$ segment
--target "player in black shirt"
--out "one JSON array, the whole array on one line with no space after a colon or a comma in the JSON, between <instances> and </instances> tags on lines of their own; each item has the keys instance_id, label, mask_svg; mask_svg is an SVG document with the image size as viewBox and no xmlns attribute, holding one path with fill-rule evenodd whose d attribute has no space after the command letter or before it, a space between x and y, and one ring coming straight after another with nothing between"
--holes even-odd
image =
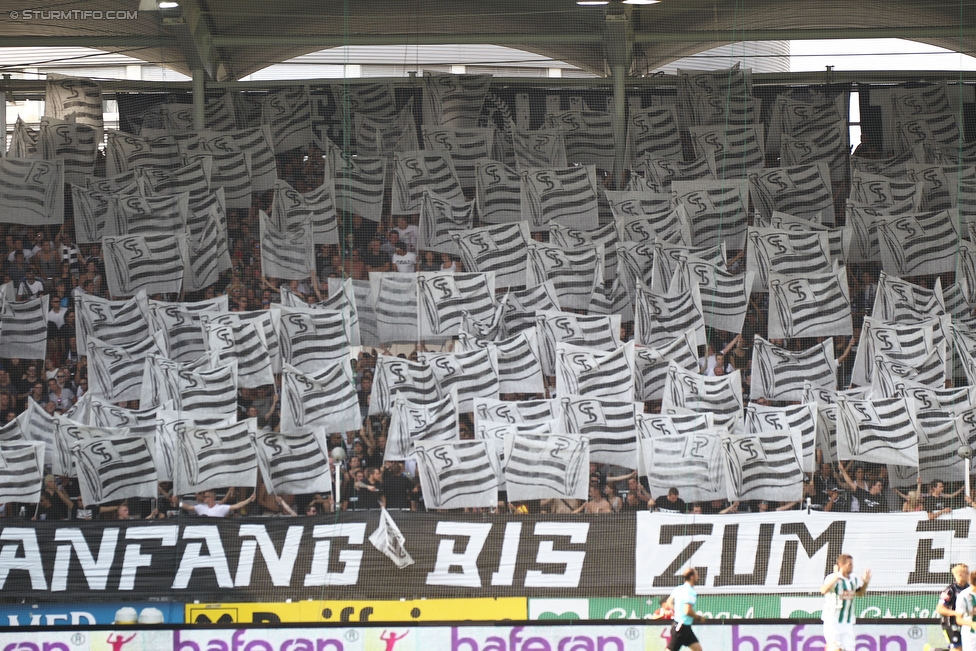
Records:
<instances>
[{"instance_id":1,"label":"player in black shirt","mask_svg":"<svg viewBox=\"0 0 976 651\"><path fill-rule=\"evenodd\" d=\"M952 569L953 582L940 594L939 602L936 608L937 614L941 616L941 624L950 649L961 649L962 646L960 628L956 621L956 615L960 614L955 609L957 595L968 586L968 577L969 573L968 566L964 564L957 564Z\"/></svg>"}]
</instances>

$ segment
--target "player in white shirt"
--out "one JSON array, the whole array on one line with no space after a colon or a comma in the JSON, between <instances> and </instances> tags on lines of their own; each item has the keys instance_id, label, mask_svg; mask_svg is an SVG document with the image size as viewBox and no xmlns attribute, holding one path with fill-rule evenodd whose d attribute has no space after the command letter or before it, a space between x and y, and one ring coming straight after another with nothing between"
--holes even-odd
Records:
<instances>
[{"instance_id":1,"label":"player in white shirt","mask_svg":"<svg viewBox=\"0 0 976 651\"><path fill-rule=\"evenodd\" d=\"M976 593L974 589L976 585L976 570L968 576L970 585L957 595L955 606L957 624L961 627L962 651L976 651L976 614Z\"/></svg>"},{"instance_id":2,"label":"player in white shirt","mask_svg":"<svg viewBox=\"0 0 976 651\"><path fill-rule=\"evenodd\" d=\"M853 558L847 554L842 554L837 558L834 568L834 572L825 578L820 591L825 597L825 603L822 612L822 620L824 624L824 635L826 642L826 651L856 651L854 627L855 619L855 597L865 595L872 574L868 568L861 577L853 576Z\"/></svg>"}]
</instances>

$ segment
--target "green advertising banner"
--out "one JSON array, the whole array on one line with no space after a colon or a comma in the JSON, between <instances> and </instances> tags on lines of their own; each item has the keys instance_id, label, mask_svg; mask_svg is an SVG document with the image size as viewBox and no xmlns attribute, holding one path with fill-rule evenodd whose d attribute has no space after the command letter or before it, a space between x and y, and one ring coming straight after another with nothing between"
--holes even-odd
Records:
<instances>
[{"instance_id":1,"label":"green advertising banner","mask_svg":"<svg viewBox=\"0 0 976 651\"><path fill-rule=\"evenodd\" d=\"M780 595L755 595L711 596L699 595L696 609L712 619L819 618L824 601L822 596L815 595L784 596ZM529 620L565 619L569 620L658 619L662 597L642 598L601 598L529 599ZM868 595L857 599L858 618L866 620L871 619L925 618L933 617L937 598L935 594L918 593L891 595Z\"/></svg>"}]
</instances>

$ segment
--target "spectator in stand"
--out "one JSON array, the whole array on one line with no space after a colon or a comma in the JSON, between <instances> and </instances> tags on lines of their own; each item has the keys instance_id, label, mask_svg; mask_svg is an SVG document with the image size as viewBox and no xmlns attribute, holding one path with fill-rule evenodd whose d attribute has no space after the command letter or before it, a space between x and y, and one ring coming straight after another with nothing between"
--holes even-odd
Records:
<instances>
[{"instance_id":1,"label":"spectator in stand","mask_svg":"<svg viewBox=\"0 0 976 651\"><path fill-rule=\"evenodd\" d=\"M368 280L368 275L366 266L361 258L361 254L359 250L354 248L350 252L349 256L343 261L343 270L346 277L356 280Z\"/></svg>"},{"instance_id":2,"label":"spectator in stand","mask_svg":"<svg viewBox=\"0 0 976 651\"><path fill-rule=\"evenodd\" d=\"M633 494L640 503L640 510L648 509L648 504L652 501L650 493L640 479L636 475L627 479L628 495Z\"/></svg>"},{"instance_id":3,"label":"spectator in stand","mask_svg":"<svg viewBox=\"0 0 976 651\"><path fill-rule=\"evenodd\" d=\"M415 498L416 486L412 480L404 474L401 464L396 461L387 461L382 474L382 490L386 500L386 509L404 509L416 510L416 502Z\"/></svg>"},{"instance_id":4,"label":"spectator in stand","mask_svg":"<svg viewBox=\"0 0 976 651\"><path fill-rule=\"evenodd\" d=\"M61 256L53 249L53 243L41 233L38 233L39 243L31 259L31 263L38 270L38 274L43 281L49 283L54 281L55 277L60 271Z\"/></svg>"},{"instance_id":5,"label":"spectator in stand","mask_svg":"<svg viewBox=\"0 0 976 651\"><path fill-rule=\"evenodd\" d=\"M219 504L216 500L216 493L212 490L205 491L202 496L202 500L196 504L181 504L181 508L187 511L191 511L200 516L207 517L215 517L222 518L245 507L256 499L256 492L254 492L246 499L231 505L225 503L232 494L233 488Z\"/></svg>"},{"instance_id":6,"label":"spectator in stand","mask_svg":"<svg viewBox=\"0 0 976 651\"><path fill-rule=\"evenodd\" d=\"M435 252L427 250L429 251L423 251L420 256L421 260L418 271L425 272L433 272L440 271L440 262L436 259Z\"/></svg>"},{"instance_id":7,"label":"spectator in stand","mask_svg":"<svg viewBox=\"0 0 976 651\"><path fill-rule=\"evenodd\" d=\"M600 483L597 481L591 481L589 487L589 500L583 505L574 511L574 513L585 512L589 514L600 513L614 513L613 508L603 495Z\"/></svg>"},{"instance_id":8,"label":"spectator in stand","mask_svg":"<svg viewBox=\"0 0 976 651\"><path fill-rule=\"evenodd\" d=\"M19 287L21 283L27 275L28 266L22 251L15 251L11 254L13 257L8 264L7 272L15 287Z\"/></svg>"},{"instance_id":9,"label":"spectator in stand","mask_svg":"<svg viewBox=\"0 0 976 651\"><path fill-rule=\"evenodd\" d=\"M73 391L60 385L57 378L53 378L48 381L48 400L55 403L57 410L64 411L70 408L74 403L75 399Z\"/></svg>"},{"instance_id":10,"label":"spectator in stand","mask_svg":"<svg viewBox=\"0 0 976 651\"><path fill-rule=\"evenodd\" d=\"M19 285L17 296L19 300L29 300L35 298L44 291L44 284L36 275L36 268L32 265L27 267L24 278Z\"/></svg>"},{"instance_id":11,"label":"spectator in stand","mask_svg":"<svg viewBox=\"0 0 976 651\"><path fill-rule=\"evenodd\" d=\"M73 505L67 493L53 475L49 474L45 478L44 484L37 513L32 520L65 520L69 518Z\"/></svg>"},{"instance_id":12,"label":"spectator in stand","mask_svg":"<svg viewBox=\"0 0 976 651\"><path fill-rule=\"evenodd\" d=\"M935 480L929 485L931 486L929 494L923 498L923 506L928 515L928 519L935 519L941 515L951 513L952 509L948 501L958 495L964 490L961 488L953 494L945 494L945 483L941 480Z\"/></svg>"},{"instance_id":13,"label":"spectator in stand","mask_svg":"<svg viewBox=\"0 0 976 651\"><path fill-rule=\"evenodd\" d=\"M408 251L404 244L401 243L397 245L396 251L391 260L393 266L398 273L413 273L416 271L417 257L415 253Z\"/></svg>"},{"instance_id":14,"label":"spectator in stand","mask_svg":"<svg viewBox=\"0 0 976 651\"><path fill-rule=\"evenodd\" d=\"M452 258L448 253L441 253L441 266L440 270L455 273L460 272L460 264Z\"/></svg>"},{"instance_id":15,"label":"spectator in stand","mask_svg":"<svg viewBox=\"0 0 976 651\"><path fill-rule=\"evenodd\" d=\"M357 481L355 485L359 498L359 509L376 509L386 505L386 499L382 482L382 473L380 469L372 466L365 471L365 481Z\"/></svg>"},{"instance_id":16,"label":"spectator in stand","mask_svg":"<svg viewBox=\"0 0 976 651\"><path fill-rule=\"evenodd\" d=\"M679 492L677 488L673 487L668 490L667 496L662 496L654 500L649 500L648 503L649 508L656 508L656 511L670 513L685 513L687 509L686 504L679 496Z\"/></svg>"},{"instance_id":17,"label":"spectator in stand","mask_svg":"<svg viewBox=\"0 0 976 651\"><path fill-rule=\"evenodd\" d=\"M366 267L367 272L388 272L391 268L391 256L384 252L381 248L382 244L379 239L373 238L367 245L366 252L363 256L363 261Z\"/></svg>"},{"instance_id":18,"label":"spectator in stand","mask_svg":"<svg viewBox=\"0 0 976 651\"><path fill-rule=\"evenodd\" d=\"M409 223L406 216L401 215L397 219L397 225L395 229L399 236L399 240L405 245L410 252L416 252L419 240L419 230L417 226Z\"/></svg>"},{"instance_id":19,"label":"spectator in stand","mask_svg":"<svg viewBox=\"0 0 976 651\"><path fill-rule=\"evenodd\" d=\"M0 392L6 393L12 396L16 395L18 392L16 386L12 384L8 371L0 370Z\"/></svg>"},{"instance_id":20,"label":"spectator in stand","mask_svg":"<svg viewBox=\"0 0 976 651\"><path fill-rule=\"evenodd\" d=\"M857 499L859 506L859 512L870 513L884 513L888 512L888 507L886 498L883 493L884 489L884 484L882 480L877 480L871 483L867 491L850 477L845 466L841 463L839 468L845 483L852 492L853 497Z\"/></svg>"}]
</instances>

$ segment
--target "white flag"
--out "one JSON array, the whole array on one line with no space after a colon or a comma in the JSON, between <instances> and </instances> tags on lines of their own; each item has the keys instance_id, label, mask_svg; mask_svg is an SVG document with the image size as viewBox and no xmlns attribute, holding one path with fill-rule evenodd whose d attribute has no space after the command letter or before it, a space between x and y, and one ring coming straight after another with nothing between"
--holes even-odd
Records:
<instances>
[{"instance_id":1,"label":"white flag","mask_svg":"<svg viewBox=\"0 0 976 651\"><path fill-rule=\"evenodd\" d=\"M837 402L837 437L838 455L841 460L853 459L862 461L918 467L918 424L915 417L913 404L905 397L859 400L842 397Z\"/></svg>"},{"instance_id":2,"label":"white flag","mask_svg":"<svg viewBox=\"0 0 976 651\"><path fill-rule=\"evenodd\" d=\"M418 460L420 479L426 506L435 509L466 508L495 508L498 504L498 484L500 472L496 456L489 448L485 440L450 442L417 441L414 447Z\"/></svg>"},{"instance_id":3,"label":"white flag","mask_svg":"<svg viewBox=\"0 0 976 651\"><path fill-rule=\"evenodd\" d=\"M757 335L755 335L752 362L752 388L750 393L751 399L764 398L775 401L802 401L805 383L815 388L837 390L837 361L834 355L833 339L829 338L823 342L805 350L795 352L779 347Z\"/></svg>"},{"instance_id":4,"label":"white flag","mask_svg":"<svg viewBox=\"0 0 976 651\"><path fill-rule=\"evenodd\" d=\"M358 430L362 424L362 416L349 361L347 359L312 373L304 373L286 364L282 373L281 406L281 429L287 433L314 427L328 433Z\"/></svg>"},{"instance_id":5,"label":"white flag","mask_svg":"<svg viewBox=\"0 0 976 651\"><path fill-rule=\"evenodd\" d=\"M251 434L263 480L269 492L288 495L331 492L332 486L329 458L324 432L308 431L304 433L284 433L259 431Z\"/></svg>"},{"instance_id":6,"label":"white flag","mask_svg":"<svg viewBox=\"0 0 976 651\"><path fill-rule=\"evenodd\" d=\"M158 495L157 477L154 460L155 444L154 435L134 437L124 437L107 439L97 438L79 441L71 446L71 453L77 469L80 487L85 504L100 504L121 499L136 498L153 499Z\"/></svg>"},{"instance_id":7,"label":"white flag","mask_svg":"<svg viewBox=\"0 0 976 651\"><path fill-rule=\"evenodd\" d=\"M411 565L415 562L405 549L405 538L385 508L382 508L380 516L380 520L377 529L370 535L369 540L374 547L393 561L400 570Z\"/></svg>"},{"instance_id":8,"label":"white flag","mask_svg":"<svg viewBox=\"0 0 976 651\"><path fill-rule=\"evenodd\" d=\"M508 501L513 502L536 499L586 499L588 494L589 444L588 439L577 435L545 434L515 434L506 437L505 446L506 464L504 470Z\"/></svg>"},{"instance_id":9,"label":"white flag","mask_svg":"<svg viewBox=\"0 0 976 651\"><path fill-rule=\"evenodd\" d=\"M174 489L178 494L192 493L234 486L257 486L257 458L250 436L256 431L256 423L253 418L235 424L211 428L194 427L177 430L178 457L177 470L174 480Z\"/></svg>"}]
</instances>

